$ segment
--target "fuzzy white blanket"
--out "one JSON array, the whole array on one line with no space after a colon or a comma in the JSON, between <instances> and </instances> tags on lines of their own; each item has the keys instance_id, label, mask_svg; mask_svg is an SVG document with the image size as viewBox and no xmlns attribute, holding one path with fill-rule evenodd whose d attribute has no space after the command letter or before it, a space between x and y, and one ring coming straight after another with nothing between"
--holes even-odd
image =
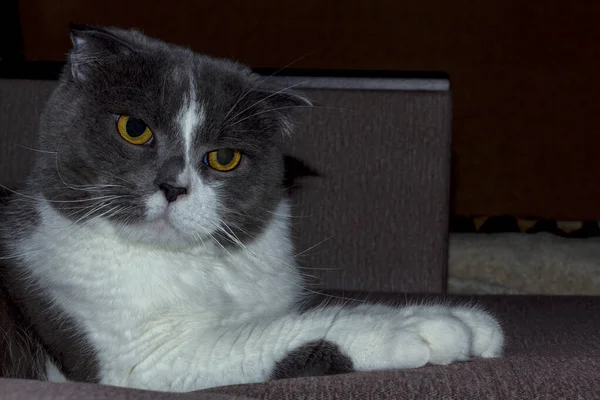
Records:
<instances>
[{"instance_id":1,"label":"fuzzy white blanket","mask_svg":"<svg viewBox=\"0 0 600 400\"><path fill-rule=\"evenodd\" d=\"M530 234L510 233L480 234L451 234L450 241L448 281L448 289L450 293L463 294L530 294L575 295L600 295L600 238L581 239L565 238L546 233Z\"/></svg>"}]
</instances>

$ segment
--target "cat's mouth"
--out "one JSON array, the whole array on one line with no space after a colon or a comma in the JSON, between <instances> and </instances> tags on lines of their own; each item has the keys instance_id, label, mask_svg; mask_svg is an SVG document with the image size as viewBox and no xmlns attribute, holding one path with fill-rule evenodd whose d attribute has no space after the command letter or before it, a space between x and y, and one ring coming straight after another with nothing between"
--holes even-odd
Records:
<instances>
[{"instance_id":1,"label":"cat's mouth","mask_svg":"<svg viewBox=\"0 0 600 400\"><path fill-rule=\"evenodd\" d=\"M178 231L176 225L171 222L167 216L163 216L162 218L159 218L153 221L152 222L152 223L158 231Z\"/></svg>"},{"instance_id":2,"label":"cat's mouth","mask_svg":"<svg viewBox=\"0 0 600 400\"><path fill-rule=\"evenodd\" d=\"M186 202L154 205L151 209L147 209L146 218L130 226L125 235L137 240L150 244L172 248L179 248L199 245L208 242L214 233L212 227L217 225L217 216L198 207L194 207L192 202Z\"/></svg>"},{"instance_id":3,"label":"cat's mouth","mask_svg":"<svg viewBox=\"0 0 600 400\"><path fill-rule=\"evenodd\" d=\"M124 233L127 238L136 242L143 242L150 245L168 248L179 249L196 246L206 242L211 236L192 232L184 226L182 226L166 216L150 219L131 226Z\"/></svg>"}]
</instances>

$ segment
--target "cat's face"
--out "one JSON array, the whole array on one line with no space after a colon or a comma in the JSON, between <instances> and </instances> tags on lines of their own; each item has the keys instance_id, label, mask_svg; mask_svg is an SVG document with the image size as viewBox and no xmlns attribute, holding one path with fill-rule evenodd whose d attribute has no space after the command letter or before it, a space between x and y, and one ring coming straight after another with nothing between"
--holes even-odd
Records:
<instances>
[{"instance_id":1,"label":"cat's face","mask_svg":"<svg viewBox=\"0 0 600 400\"><path fill-rule=\"evenodd\" d=\"M238 64L195 54L188 50L151 39L133 31L88 28L72 31L73 47L59 86L51 98L41 120L40 144L44 153L40 153L32 182L59 212L78 223L103 221L128 240L178 247L196 244L212 238L249 240L269 221L282 196L283 158L275 140L289 127L289 113L293 107L308 104L302 97L270 86L268 82Z\"/></svg>"}]
</instances>

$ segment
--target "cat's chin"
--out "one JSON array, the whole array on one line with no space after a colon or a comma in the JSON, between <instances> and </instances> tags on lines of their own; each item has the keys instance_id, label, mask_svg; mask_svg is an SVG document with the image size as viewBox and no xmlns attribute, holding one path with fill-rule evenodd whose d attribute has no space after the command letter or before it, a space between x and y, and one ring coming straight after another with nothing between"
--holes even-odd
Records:
<instances>
[{"instance_id":1,"label":"cat's chin","mask_svg":"<svg viewBox=\"0 0 600 400\"><path fill-rule=\"evenodd\" d=\"M174 224L165 218L161 218L153 220L141 222L129 225L121 230L120 234L124 239L133 243L142 243L155 247L157 246L177 250L196 247L203 246L210 241L210 235L194 234L184 232L176 227Z\"/></svg>"}]
</instances>

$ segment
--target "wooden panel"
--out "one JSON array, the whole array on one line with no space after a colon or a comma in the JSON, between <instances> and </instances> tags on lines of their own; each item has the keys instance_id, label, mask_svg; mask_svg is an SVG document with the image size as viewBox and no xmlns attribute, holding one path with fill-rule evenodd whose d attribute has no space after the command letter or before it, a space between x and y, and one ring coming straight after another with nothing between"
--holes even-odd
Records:
<instances>
[{"instance_id":1,"label":"wooden panel","mask_svg":"<svg viewBox=\"0 0 600 400\"><path fill-rule=\"evenodd\" d=\"M237 0L233 1L65 0L61 1L21 0L20 4L27 60L62 60L69 46L66 27L71 22L133 26L166 40L190 46L195 50L238 59L255 67L282 67L295 60L293 68L310 68L445 71L451 75L455 101L454 150L456 157L455 208L457 213L535 215L553 218L600 218L600 187L595 176L600 172L598 120L600 81L594 78L600 69L600 2L584 1L575 3L553 0L540 3L515 0L470 2L435 0L405 1L341 1Z\"/></svg>"}]
</instances>

